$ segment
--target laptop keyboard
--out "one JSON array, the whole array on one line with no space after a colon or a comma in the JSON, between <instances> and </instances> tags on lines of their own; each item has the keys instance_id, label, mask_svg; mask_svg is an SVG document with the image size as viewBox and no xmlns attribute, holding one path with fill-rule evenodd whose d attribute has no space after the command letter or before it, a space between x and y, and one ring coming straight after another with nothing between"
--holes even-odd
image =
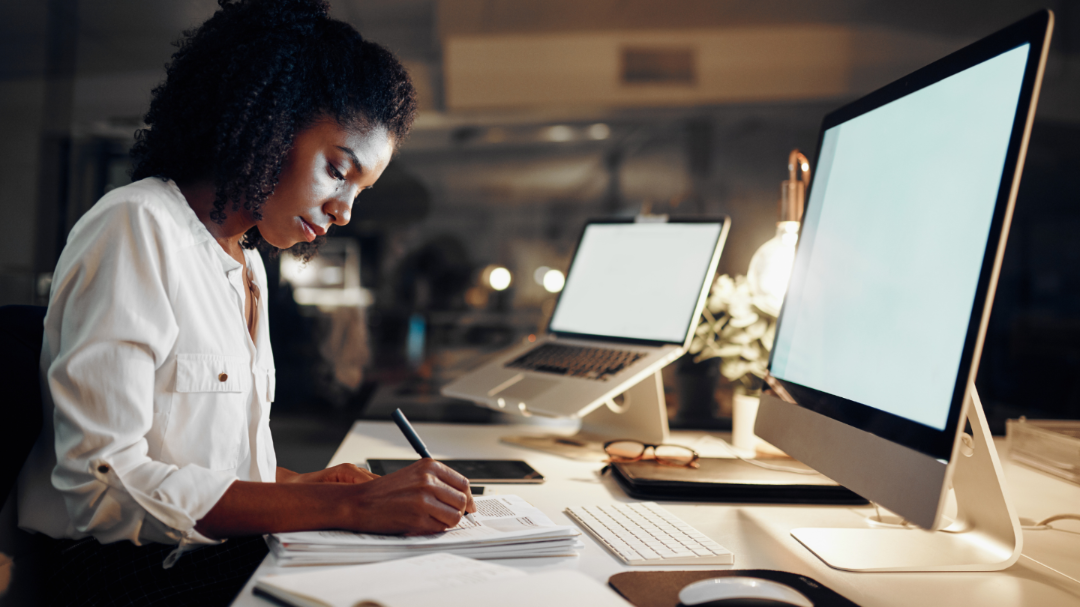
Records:
<instances>
[{"instance_id":1,"label":"laptop keyboard","mask_svg":"<svg viewBox=\"0 0 1080 607\"><path fill-rule=\"evenodd\" d=\"M643 357L645 353L632 351L590 347L583 347L558 344L545 344L531 350L522 356L506 364L507 367L603 381Z\"/></svg>"}]
</instances>

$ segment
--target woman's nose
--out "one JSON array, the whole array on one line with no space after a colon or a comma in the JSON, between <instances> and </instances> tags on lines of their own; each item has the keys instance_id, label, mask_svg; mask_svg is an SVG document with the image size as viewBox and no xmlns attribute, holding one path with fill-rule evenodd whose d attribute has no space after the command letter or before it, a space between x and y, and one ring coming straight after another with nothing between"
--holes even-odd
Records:
<instances>
[{"instance_id":1,"label":"woman's nose","mask_svg":"<svg viewBox=\"0 0 1080 607\"><path fill-rule=\"evenodd\" d=\"M324 206L324 210L331 218L332 223L341 226L348 224L351 218L352 198L340 197L335 197L327 202Z\"/></svg>"}]
</instances>

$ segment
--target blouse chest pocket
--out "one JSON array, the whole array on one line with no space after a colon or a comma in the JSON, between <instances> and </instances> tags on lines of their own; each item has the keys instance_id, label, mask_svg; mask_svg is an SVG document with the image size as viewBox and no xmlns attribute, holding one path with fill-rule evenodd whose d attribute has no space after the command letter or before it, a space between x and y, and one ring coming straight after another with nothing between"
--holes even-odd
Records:
<instances>
[{"instance_id":1,"label":"blouse chest pocket","mask_svg":"<svg viewBox=\"0 0 1080 607\"><path fill-rule=\"evenodd\" d=\"M244 392L250 389L251 375L246 357L236 356L187 354L177 354L176 391L181 393L216 392Z\"/></svg>"},{"instance_id":2,"label":"blouse chest pocket","mask_svg":"<svg viewBox=\"0 0 1080 607\"><path fill-rule=\"evenodd\" d=\"M215 470L224 470L236 468L247 445L247 422L252 376L248 357L210 354L177 354L176 383L162 451L162 458L179 466L193 464Z\"/></svg>"}]
</instances>

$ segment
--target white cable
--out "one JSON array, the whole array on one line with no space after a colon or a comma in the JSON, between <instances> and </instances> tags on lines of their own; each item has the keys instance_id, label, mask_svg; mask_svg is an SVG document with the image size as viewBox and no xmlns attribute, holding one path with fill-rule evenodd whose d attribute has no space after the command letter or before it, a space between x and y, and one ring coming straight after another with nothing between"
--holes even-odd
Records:
<instances>
[{"instance_id":1,"label":"white cable","mask_svg":"<svg viewBox=\"0 0 1080 607\"><path fill-rule=\"evenodd\" d=\"M1022 529L1035 530L1057 530L1049 525L1049 523L1059 520L1080 520L1080 515L1068 513L1063 514L1059 514L1048 517L1031 526L1023 526ZM1067 574L1029 556L1023 553L1021 556L1059 575L1079 584L1080 584L1080 579Z\"/></svg>"},{"instance_id":2,"label":"white cable","mask_svg":"<svg viewBox=\"0 0 1080 607\"><path fill-rule=\"evenodd\" d=\"M1040 521L1025 525L1022 518L1021 521L1021 528L1027 530L1054 530L1055 528L1050 526L1049 523L1061 520L1080 520L1080 515L1066 513L1051 516Z\"/></svg>"},{"instance_id":3,"label":"white cable","mask_svg":"<svg viewBox=\"0 0 1080 607\"><path fill-rule=\"evenodd\" d=\"M1049 523L1059 520L1080 520L1080 515L1068 513L1060 514L1054 515L1043 520L1037 523L1036 522L1036 526L1048 526Z\"/></svg>"},{"instance_id":4,"label":"white cable","mask_svg":"<svg viewBox=\"0 0 1080 607\"><path fill-rule=\"evenodd\" d=\"M1080 580L1054 568L1046 564L1034 559L1026 554L1021 554L1021 557L1025 558L1051 571L1076 583L1080 584Z\"/></svg>"}]
</instances>

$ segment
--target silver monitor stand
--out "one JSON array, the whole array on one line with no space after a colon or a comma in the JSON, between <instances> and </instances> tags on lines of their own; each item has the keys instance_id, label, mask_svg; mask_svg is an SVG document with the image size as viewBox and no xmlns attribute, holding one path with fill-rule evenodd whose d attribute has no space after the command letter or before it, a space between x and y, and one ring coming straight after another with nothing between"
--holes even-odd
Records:
<instances>
[{"instance_id":1,"label":"silver monitor stand","mask_svg":"<svg viewBox=\"0 0 1080 607\"><path fill-rule=\"evenodd\" d=\"M1004 569L1015 563L1021 554L1022 534L1018 519L1005 491L1001 464L974 384L969 386L965 412L974 434L960 433L953 457L951 488L954 493L957 511L950 524L936 531L912 528L795 528L791 535L832 568L851 571L992 571ZM819 432L828 435L838 430L830 426L841 423L770 395L762 397L755 433L767 441L785 446L789 453L812 466L814 457L792 452L791 429L796 427L799 433L809 435ZM845 426L850 441L866 441L867 450L881 449L888 441L867 433ZM910 453L897 453L896 457L913 457ZM864 462L852 462L852 466L863 466ZM856 452L858 445L853 443L851 452ZM942 491L942 499L946 499L948 491ZM902 479L885 479L895 483Z\"/></svg>"}]
</instances>

